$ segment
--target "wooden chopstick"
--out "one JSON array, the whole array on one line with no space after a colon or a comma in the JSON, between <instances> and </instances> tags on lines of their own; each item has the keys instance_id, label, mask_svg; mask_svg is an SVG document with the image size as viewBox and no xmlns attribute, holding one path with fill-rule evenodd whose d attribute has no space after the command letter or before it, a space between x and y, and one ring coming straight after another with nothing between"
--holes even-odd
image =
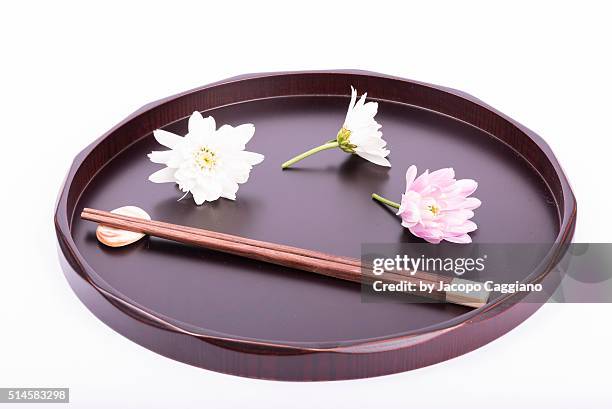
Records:
<instances>
[{"instance_id":1,"label":"wooden chopstick","mask_svg":"<svg viewBox=\"0 0 612 409\"><path fill-rule=\"evenodd\" d=\"M375 281L381 281L385 283L399 283L403 281L419 286L420 282L435 283L443 282L448 283L455 279L430 273L420 272L413 276L387 272L379 277L369 274L364 274L360 260L347 257L331 255L326 253L262 241L196 228L120 215L100 210L85 208L81 214L81 218L120 229L138 232L149 235L248 258L297 269L358 283L371 283ZM442 291L436 286L432 292L411 292L411 294L419 295L438 300L474 307L482 306L486 301L484 296Z\"/></svg>"},{"instance_id":2,"label":"wooden chopstick","mask_svg":"<svg viewBox=\"0 0 612 409\"><path fill-rule=\"evenodd\" d=\"M126 230L135 231L157 237L207 248L249 258L304 270L360 283L361 275L361 269L359 265L343 263L333 259L327 260L323 254L313 257L306 255L287 252L276 248L276 244L258 241L258 246L238 241L238 236L233 236L235 240L227 240L210 231L166 223L156 222L100 211L91 212L85 208L81 215L83 219L92 221L109 226Z\"/></svg>"},{"instance_id":3,"label":"wooden chopstick","mask_svg":"<svg viewBox=\"0 0 612 409\"><path fill-rule=\"evenodd\" d=\"M147 223L166 229L171 229L199 235L212 238L264 248L269 248L288 253L325 260L332 261L358 267L367 270L372 270L371 266L363 266L361 260L344 256L332 255L327 253L300 248L292 246L267 242L229 234L202 229L168 223L159 221L152 220ZM84 208L83 213L102 216L127 221L142 221L142 219L117 214L106 211L88 208ZM422 280L439 282L437 281L451 282L451 278L425 272L417 272L415 277ZM397 275L404 275L398 272Z\"/></svg>"},{"instance_id":4,"label":"wooden chopstick","mask_svg":"<svg viewBox=\"0 0 612 409\"><path fill-rule=\"evenodd\" d=\"M224 240L256 247L266 248L297 255L335 262L357 267L366 271L372 270L370 266L363 266L361 260L353 258L328 254L323 252L316 251L285 245L272 243L228 234L158 221L152 220L146 223L152 225L165 229L169 229L203 236L215 239ZM144 220L95 209L86 208L82 211L84 213L131 222L139 222ZM422 280L439 282L437 281L451 282L451 278L425 272L418 272L413 277ZM398 275L405 276L400 273L393 273ZM87 219L89 220L101 222L98 220ZM112 222L107 221L107 225Z\"/></svg>"}]
</instances>

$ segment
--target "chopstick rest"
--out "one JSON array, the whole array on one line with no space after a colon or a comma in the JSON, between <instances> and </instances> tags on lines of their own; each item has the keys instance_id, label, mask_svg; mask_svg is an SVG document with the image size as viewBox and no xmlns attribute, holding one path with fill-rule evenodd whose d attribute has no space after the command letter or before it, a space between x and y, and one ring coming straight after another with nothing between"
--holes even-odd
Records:
<instances>
[{"instance_id":1,"label":"chopstick rest","mask_svg":"<svg viewBox=\"0 0 612 409\"><path fill-rule=\"evenodd\" d=\"M99 224L96 230L96 236L99 241L104 244L111 247L122 247L134 243L146 235L143 233L127 230L120 229L101 224ZM152 219L145 210L135 206L124 206L113 210L110 213L118 215L128 216L141 219L150 220Z\"/></svg>"}]
</instances>

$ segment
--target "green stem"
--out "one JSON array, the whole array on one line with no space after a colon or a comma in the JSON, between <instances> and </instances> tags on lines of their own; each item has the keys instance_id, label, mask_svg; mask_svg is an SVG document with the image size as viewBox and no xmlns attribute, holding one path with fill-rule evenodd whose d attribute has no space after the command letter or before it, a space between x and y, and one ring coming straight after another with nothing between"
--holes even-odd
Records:
<instances>
[{"instance_id":1,"label":"green stem","mask_svg":"<svg viewBox=\"0 0 612 409\"><path fill-rule=\"evenodd\" d=\"M282 164L282 169L287 168L299 161L318 152L339 147L339 143L335 140L322 145L315 148L309 150L287 161Z\"/></svg>"},{"instance_id":2,"label":"green stem","mask_svg":"<svg viewBox=\"0 0 612 409\"><path fill-rule=\"evenodd\" d=\"M372 196L373 199L385 204L391 207L398 209L400 208L400 204L389 200L377 194L373 193Z\"/></svg>"}]
</instances>

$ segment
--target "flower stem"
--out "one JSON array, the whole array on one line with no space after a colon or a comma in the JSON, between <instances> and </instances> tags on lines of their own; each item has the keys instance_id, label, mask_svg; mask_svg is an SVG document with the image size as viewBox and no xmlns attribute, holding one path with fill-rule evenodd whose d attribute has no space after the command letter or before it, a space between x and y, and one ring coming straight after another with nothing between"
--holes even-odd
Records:
<instances>
[{"instance_id":1,"label":"flower stem","mask_svg":"<svg viewBox=\"0 0 612 409\"><path fill-rule=\"evenodd\" d=\"M317 147L309 150L287 161L282 164L282 169L287 168L301 160L318 152L325 150L336 148L339 146L338 141L334 140Z\"/></svg>"},{"instance_id":2,"label":"flower stem","mask_svg":"<svg viewBox=\"0 0 612 409\"><path fill-rule=\"evenodd\" d=\"M377 194L373 193L372 195L372 199L376 200L389 206L394 208L399 209L400 208L400 204L389 200Z\"/></svg>"}]
</instances>

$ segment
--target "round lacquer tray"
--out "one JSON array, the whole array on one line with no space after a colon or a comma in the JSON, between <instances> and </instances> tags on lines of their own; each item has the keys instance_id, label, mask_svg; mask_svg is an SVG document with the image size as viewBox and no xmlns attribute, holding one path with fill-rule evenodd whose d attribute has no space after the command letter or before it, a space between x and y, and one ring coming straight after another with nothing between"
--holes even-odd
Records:
<instances>
[{"instance_id":1,"label":"round lacquer tray","mask_svg":"<svg viewBox=\"0 0 612 409\"><path fill-rule=\"evenodd\" d=\"M555 243L535 271L515 271L517 281L544 281L573 234L577 202L557 161L541 137L471 96L458 91L374 73L353 71L254 74L232 78L144 106L89 146L75 158L58 199L55 222L64 272L77 295L97 317L134 342L168 357L215 371L257 378L288 380L329 380L368 377L409 370L452 358L490 342L519 324L537 309L539 303L513 303L502 299L475 310L450 304L362 303L359 285L149 237L125 248L106 248L95 240L95 225L78 218L83 207L109 210L127 204L143 207L154 219L358 258L362 243L419 242L400 226L400 220L369 199L373 191L397 201L405 188L405 171L410 164L418 165L419 171L453 166L459 178L474 178L480 183L476 196L484 202L474 218L480 228L471 235L476 243ZM181 194L173 184L152 184L146 178L161 166L151 163L145 154L160 147L151 135L157 127L185 135L187 117L195 110L214 116L218 124L254 123L257 131L246 149L265 154L265 161L252 170L249 182L241 186L236 201L223 200L197 207L189 197L177 202ZM280 164L294 155L335 137L346 113L352 85L380 103L377 118L391 151L392 169L380 167L338 150L322 152L297 164L294 169L281 171Z\"/></svg>"}]
</instances>

